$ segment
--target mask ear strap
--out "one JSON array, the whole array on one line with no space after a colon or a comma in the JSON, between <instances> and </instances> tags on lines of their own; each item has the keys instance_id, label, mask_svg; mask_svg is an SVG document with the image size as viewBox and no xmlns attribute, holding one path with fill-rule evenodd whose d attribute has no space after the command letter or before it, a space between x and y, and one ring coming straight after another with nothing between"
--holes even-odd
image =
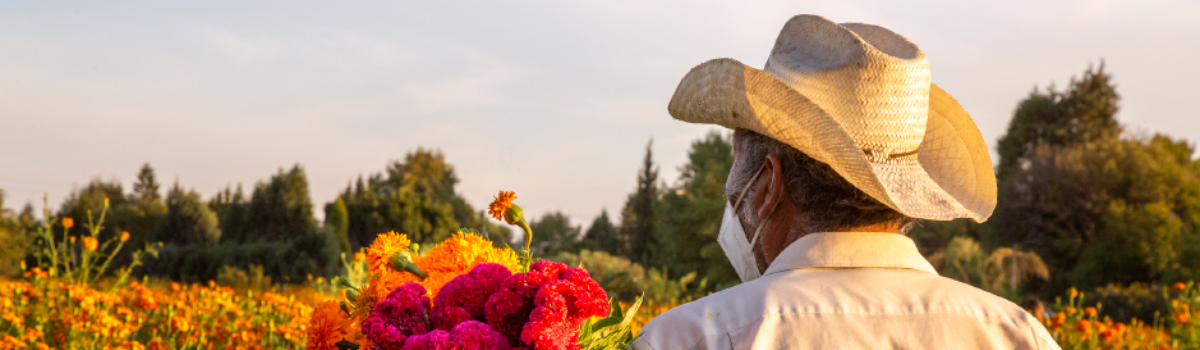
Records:
<instances>
[{"instance_id":1,"label":"mask ear strap","mask_svg":"<svg viewBox=\"0 0 1200 350\"><path fill-rule=\"evenodd\" d=\"M778 205L776 205L770 210L767 217L758 224L753 237L750 243L751 248L753 248L761 234L764 227L765 229L765 224L770 218L773 214Z\"/></svg>"},{"instance_id":2,"label":"mask ear strap","mask_svg":"<svg viewBox=\"0 0 1200 350\"><path fill-rule=\"evenodd\" d=\"M739 194L738 198L734 204L735 213L738 208L744 197L753 183L759 176L765 168L766 164L765 160L760 167L743 188Z\"/></svg>"}]
</instances>

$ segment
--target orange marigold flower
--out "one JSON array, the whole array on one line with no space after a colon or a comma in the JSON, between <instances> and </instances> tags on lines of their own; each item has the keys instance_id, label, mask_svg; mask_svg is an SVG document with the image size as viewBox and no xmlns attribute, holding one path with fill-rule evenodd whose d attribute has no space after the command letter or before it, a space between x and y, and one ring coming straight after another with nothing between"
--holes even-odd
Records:
<instances>
[{"instance_id":1,"label":"orange marigold flower","mask_svg":"<svg viewBox=\"0 0 1200 350\"><path fill-rule=\"evenodd\" d=\"M72 244L76 242L77 237L75 236L69 236L69 240Z\"/></svg>"},{"instance_id":2,"label":"orange marigold flower","mask_svg":"<svg viewBox=\"0 0 1200 350\"><path fill-rule=\"evenodd\" d=\"M409 249L411 244L406 235L389 232L377 236L367 249L366 258L368 262L368 272L371 277L368 283L370 288L363 288L363 294L372 294L375 300L381 300L394 289L406 283L418 281L417 277L411 273L398 271L392 268L389 263L392 256L401 251ZM413 253L414 263L421 258ZM373 308L373 302L369 304Z\"/></svg>"},{"instance_id":3,"label":"orange marigold flower","mask_svg":"<svg viewBox=\"0 0 1200 350\"><path fill-rule=\"evenodd\" d=\"M1073 314L1078 310L1074 307L1069 306L1065 308L1064 309L1064 313L1069 314Z\"/></svg>"},{"instance_id":4,"label":"orange marigold flower","mask_svg":"<svg viewBox=\"0 0 1200 350\"><path fill-rule=\"evenodd\" d=\"M1078 330L1083 332L1084 334L1088 334L1092 333L1092 325L1089 321L1085 320L1081 320L1076 323L1075 328Z\"/></svg>"},{"instance_id":5,"label":"orange marigold flower","mask_svg":"<svg viewBox=\"0 0 1200 350\"><path fill-rule=\"evenodd\" d=\"M179 292L181 288L180 284L176 282L172 281L170 285L171 290L175 292Z\"/></svg>"},{"instance_id":6,"label":"orange marigold flower","mask_svg":"<svg viewBox=\"0 0 1200 350\"><path fill-rule=\"evenodd\" d=\"M314 310L307 327L307 349L328 350L335 350L339 348L335 344L348 335L350 330L346 315L340 308L337 301L329 300L318 304Z\"/></svg>"},{"instance_id":7,"label":"orange marigold flower","mask_svg":"<svg viewBox=\"0 0 1200 350\"><path fill-rule=\"evenodd\" d=\"M364 261L367 259L366 254L365 254L361 252L356 252L353 257L354 261L359 262Z\"/></svg>"},{"instance_id":8,"label":"orange marigold flower","mask_svg":"<svg viewBox=\"0 0 1200 350\"><path fill-rule=\"evenodd\" d=\"M488 205L488 209L489 215L498 220L503 220L503 215L505 211L512 207L512 202L516 197L514 191L499 191L498 195L494 197L494 201Z\"/></svg>"},{"instance_id":9,"label":"orange marigold flower","mask_svg":"<svg viewBox=\"0 0 1200 350\"><path fill-rule=\"evenodd\" d=\"M377 237L367 249L368 269L370 274L381 276L385 276L392 273L400 273L389 267L389 262L392 256L397 252L409 249L411 244L406 235L393 232L388 232L377 236Z\"/></svg>"},{"instance_id":10,"label":"orange marigold flower","mask_svg":"<svg viewBox=\"0 0 1200 350\"><path fill-rule=\"evenodd\" d=\"M90 251L95 251L98 247L98 241L95 237L87 236L82 238L82 246L86 249Z\"/></svg>"},{"instance_id":11,"label":"orange marigold flower","mask_svg":"<svg viewBox=\"0 0 1200 350\"><path fill-rule=\"evenodd\" d=\"M1073 287L1072 287L1068 289L1068 293L1071 298L1079 297L1078 296L1078 291Z\"/></svg>"},{"instance_id":12,"label":"orange marigold flower","mask_svg":"<svg viewBox=\"0 0 1200 350\"><path fill-rule=\"evenodd\" d=\"M380 298L378 298L380 287L378 286L382 281L378 278L373 278L368 280L366 284L362 286L358 295L353 302L353 308L351 311L351 319L359 323L372 314L374 306ZM387 293L382 293L385 297Z\"/></svg>"},{"instance_id":13,"label":"orange marigold flower","mask_svg":"<svg viewBox=\"0 0 1200 350\"><path fill-rule=\"evenodd\" d=\"M62 225L66 228L71 228L75 225L74 224L73 218L67 217L65 217L61 219L61 221Z\"/></svg>"},{"instance_id":14,"label":"orange marigold flower","mask_svg":"<svg viewBox=\"0 0 1200 350\"><path fill-rule=\"evenodd\" d=\"M1174 289L1182 291L1183 290L1187 288L1186 284L1185 284L1181 282L1177 282L1173 285Z\"/></svg>"},{"instance_id":15,"label":"orange marigold flower","mask_svg":"<svg viewBox=\"0 0 1200 350\"><path fill-rule=\"evenodd\" d=\"M415 263L430 276L420 283L425 287L430 296L436 296L441 287L457 276L467 273L476 266L487 263L494 263L503 265L515 273L519 268L519 263L515 252L510 249L494 247L492 242L474 234L459 232L440 243L429 251L424 257L417 258Z\"/></svg>"},{"instance_id":16,"label":"orange marigold flower","mask_svg":"<svg viewBox=\"0 0 1200 350\"><path fill-rule=\"evenodd\" d=\"M1176 324L1180 325L1188 323L1190 314L1184 312L1174 313Z\"/></svg>"},{"instance_id":17,"label":"orange marigold flower","mask_svg":"<svg viewBox=\"0 0 1200 350\"><path fill-rule=\"evenodd\" d=\"M130 237L130 233L127 231L122 231L120 234L120 239L123 243L124 242L128 241Z\"/></svg>"},{"instance_id":18,"label":"orange marigold flower","mask_svg":"<svg viewBox=\"0 0 1200 350\"><path fill-rule=\"evenodd\" d=\"M1089 317L1096 317L1097 313L1097 309L1093 307L1086 307L1085 310L1085 314Z\"/></svg>"}]
</instances>

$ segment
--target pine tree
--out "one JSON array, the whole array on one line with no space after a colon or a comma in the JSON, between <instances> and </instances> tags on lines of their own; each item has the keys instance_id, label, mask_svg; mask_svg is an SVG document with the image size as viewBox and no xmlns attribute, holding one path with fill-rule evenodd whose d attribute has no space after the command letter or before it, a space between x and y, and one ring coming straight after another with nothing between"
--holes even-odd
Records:
<instances>
[{"instance_id":1,"label":"pine tree","mask_svg":"<svg viewBox=\"0 0 1200 350\"><path fill-rule=\"evenodd\" d=\"M166 199L167 205L167 212L159 228L157 236L160 241L182 245L214 245L220 240L221 232L219 228L217 216L201 200L199 194L192 190L184 190L177 182L169 191Z\"/></svg>"},{"instance_id":2,"label":"pine tree","mask_svg":"<svg viewBox=\"0 0 1200 350\"><path fill-rule=\"evenodd\" d=\"M246 237L246 241L260 240L279 241L286 241L295 236L306 233L309 229L316 226L316 222L309 193L309 186L303 169L298 164L285 173L282 169L267 182L259 184L251 197L248 209L248 227L246 232L253 237Z\"/></svg>"},{"instance_id":3,"label":"pine tree","mask_svg":"<svg viewBox=\"0 0 1200 350\"><path fill-rule=\"evenodd\" d=\"M228 186L217 194L209 203L209 207L217 214L219 218L220 228L222 232L222 241L240 243L245 241L246 232L249 228L248 219L248 210L249 204L245 197L242 185L239 183L235 190Z\"/></svg>"},{"instance_id":4,"label":"pine tree","mask_svg":"<svg viewBox=\"0 0 1200 350\"><path fill-rule=\"evenodd\" d=\"M576 251L581 237L581 228L570 224L569 217L562 213L557 211L544 213L540 218L530 222L530 226L537 236L531 248L534 256L541 256L550 257L566 251Z\"/></svg>"},{"instance_id":5,"label":"pine tree","mask_svg":"<svg viewBox=\"0 0 1200 350\"><path fill-rule=\"evenodd\" d=\"M161 200L161 196L159 193L159 183L157 183L154 170L149 163L144 163L137 176L137 180L133 187L134 197L138 200L145 202L156 202Z\"/></svg>"},{"instance_id":6,"label":"pine tree","mask_svg":"<svg viewBox=\"0 0 1200 350\"><path fill-rule=\"evenodd\" d=\"M652 139L647 145L642 167L639 171L637 189L627 200L623 213L621 229L623 243L626 257L640 264L645 265L651 261L653 250L657 247L658 241L655 235L655 215L654 208L657 195L658 169L654 166L651 149Z\"/></svg>"},{"instance_id":7,"label":"pine tree","mask_svg":"<svg viewBox=\"0 0 1200 350\"><path fill-rule=\"evenodd\" d=\"M614 226L606 209L602 209L601 214L595 219L587 230L581 243L581 248L588 250L598 250L607 252L615 255L619 242L619 228Z\"/></svg>"},{"instance_id":8,"label":"pine tree","mask_svg":"<svg viewBox=\"0 0 1200 350\"><path fill-rule=\"evenodd\" d=\"M330 232L334 235L338 242L343 253L352 254L352 248L348 237L349 227L349 221L347 209L343 200L340 197L325 206L325 225Z\"/></svg>"}]
</instances>

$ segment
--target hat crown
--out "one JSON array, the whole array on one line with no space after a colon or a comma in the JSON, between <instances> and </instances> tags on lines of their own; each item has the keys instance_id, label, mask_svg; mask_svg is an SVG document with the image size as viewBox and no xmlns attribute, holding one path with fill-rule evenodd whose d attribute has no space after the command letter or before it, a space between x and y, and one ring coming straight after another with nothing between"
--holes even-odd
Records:
<instances>
[{"instance_id":1,"label":"hat crown","mask_svg":"<svg viewBox=\"0 0 1200 350\"><path fill-rule=\"evenodd\" d=\"M924 137L929 109L930 76L927 59L919 47L900 35L879 26L855 23L838 24L819 16L801 15L790 19L781 31L764 69L827 111L873 163L917 163L917 151Z\"/></svg>"}]
</instances>

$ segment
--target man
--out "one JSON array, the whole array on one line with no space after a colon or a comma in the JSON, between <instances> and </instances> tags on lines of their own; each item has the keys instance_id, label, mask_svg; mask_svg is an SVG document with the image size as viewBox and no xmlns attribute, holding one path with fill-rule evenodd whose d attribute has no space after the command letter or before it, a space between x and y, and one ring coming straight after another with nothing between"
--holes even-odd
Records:
<instances>
[{"instance_id":1,"label":"man","mask_svg":"<svg viewBox=\"0 0 1200 350\"><path fill-rule=\"evenodd\" d=\"M984 222L995 207L996 185L988 149L973 121L956 101L931 82L926 55L911 41L882 27L854 23L838 24L817 16L801 15L786 22L763 71L729 59L716 59L697 66L683 78L668 108L673 117L687 122L716 124L734 129L735 161L726 186L729 201L718 241L744 283L666 312L648 323L633 347L640 350L696 349L1059 349L1040 322L1015 304L968 285L938 276L904 232L916 219L947 220L963 217Z\"/></svg>"}]
</instances>

